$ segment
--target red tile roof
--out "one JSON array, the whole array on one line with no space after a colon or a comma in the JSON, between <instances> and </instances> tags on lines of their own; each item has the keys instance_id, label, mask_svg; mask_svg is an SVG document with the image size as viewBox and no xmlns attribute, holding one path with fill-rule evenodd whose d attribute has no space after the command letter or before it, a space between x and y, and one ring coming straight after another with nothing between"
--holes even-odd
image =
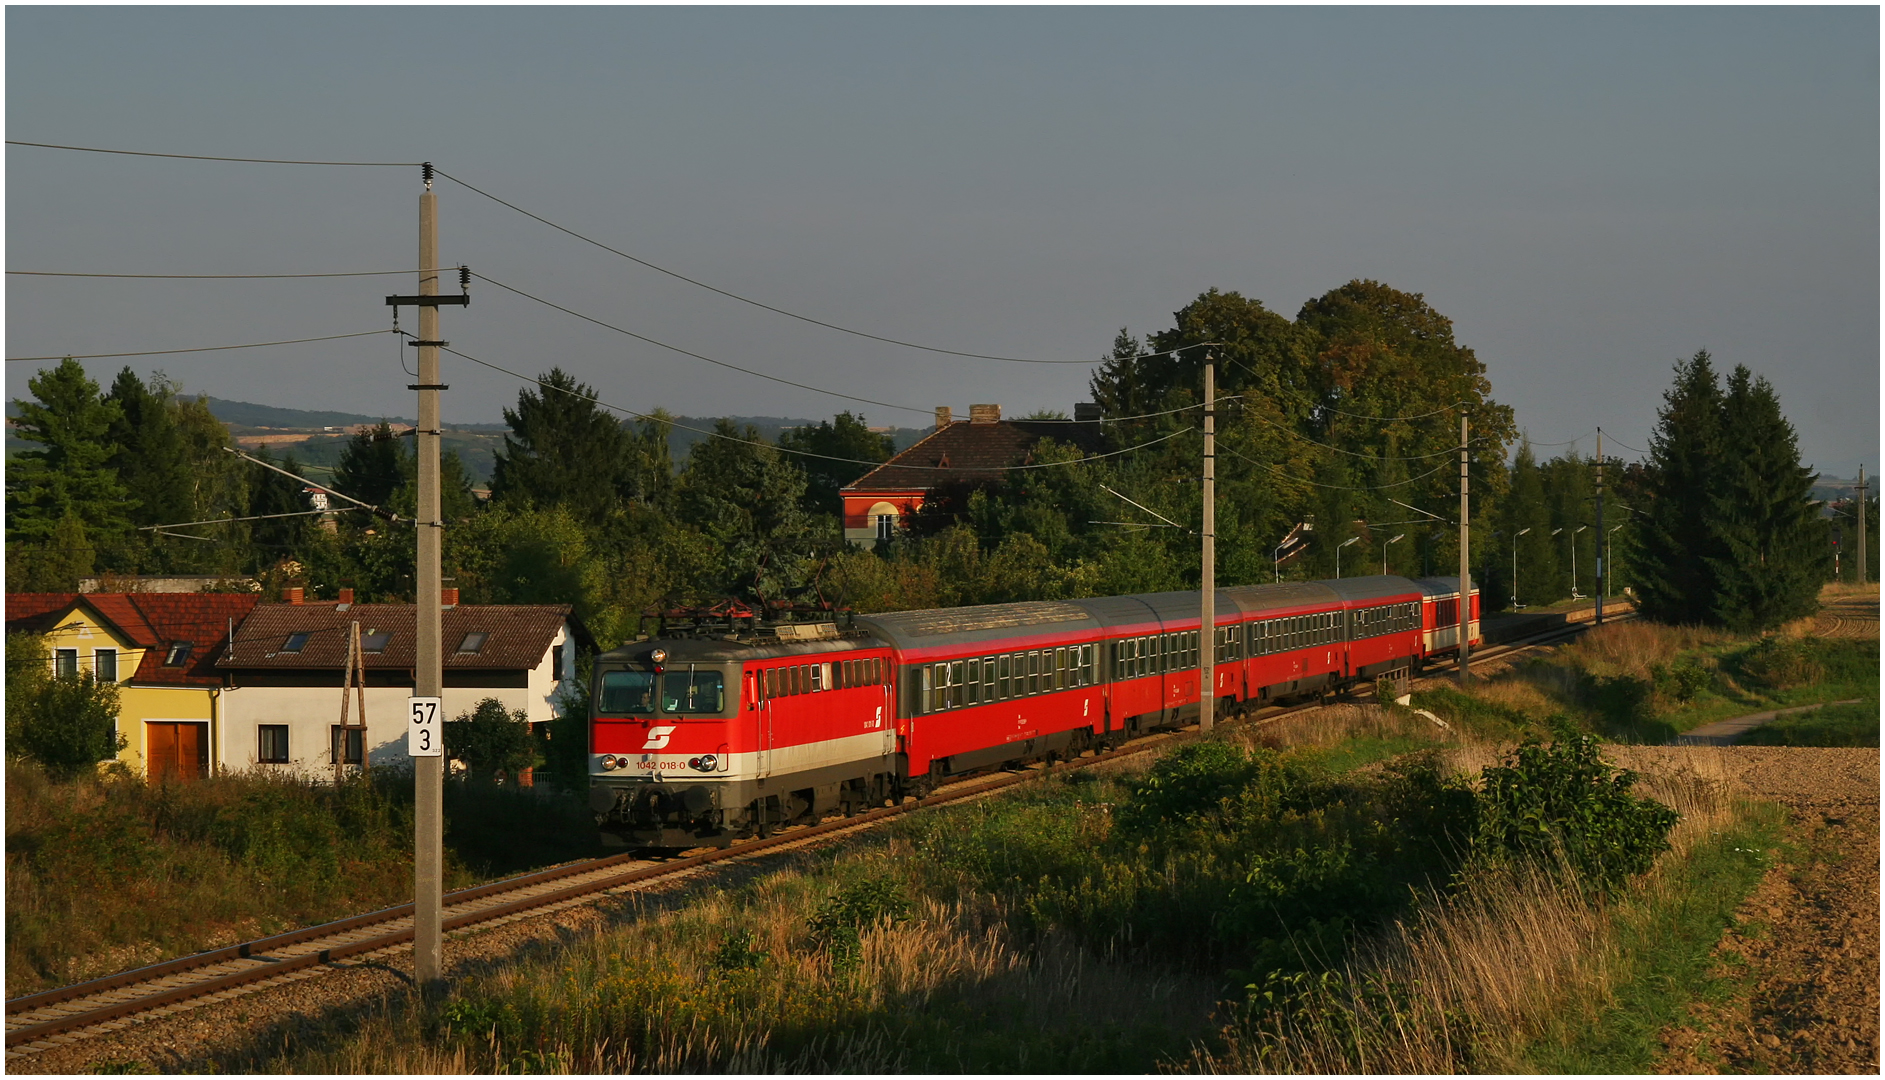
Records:
<instances>
[{"instance_id":1,"label":"red tile roof","mask_svg":"<svg viewBox=\"0 0 1885 1080\"><path fill-rule=\"evenodd\" d=\"M5 603L5 624L7 633L43 633L52 628L54 620L68 609L80 594L68 592L64 593L7 593Z\"/></svg>"},{"instance_id":2,"label":"red tile roof","mask_svg":"<svg viewBox=\"0 0 1885 1080\"><path fill-rule=\"evenodd\" d=\"M238 626L233 649L216 664L223 669L343 669L346 661L346 643L351 622L359 622L363 638L372 631L391 632L382 653L364 652L365 666L376 669L410 670L416 665L416 606L411 604L354 604L343 610L335 602L303 604L262 604ZM444 666L447 670L534 669L543 661L558 629L568 622L579 639L585 636L569 605L460 605L443 611ZM457 652L468 633L488 634L478 653ZM300 652L282 652L290 634L309 634Z\"/></svg>"},{"instance_id":3,"label":"red tile roof","mask_svg":"<svg viewBox=\"0 0 1885 1080\"><path fill-rule=\"evenodd\" d=\"M1028 463L1033 447L1043 438L1077 446L1086 454L1102 452L1102 440L1098 422L1006 420L994 423L953 422L912 445L843 489L847 493L924 490L956 485L980 486L1002 480L1002 469Z\"/></svg>"},{"instance_id":4,"label":"red tile roof","mask_svg":"<svg viewBox=\"0 0 1885 1080\"><path fill-rule=\"evenodd\" d=\"M174 685L218 685L223 681L215 665L229 634L231 624L240 625L257 605L259 598L251 594L211 593L140 593L132 594L90 594L83 598L89 602L99 600L118 604L135 613L151 634L151 643L131 681L135 684ZM191 646L182 666L166 666L173 645L184 642ZM117 621L102 603L98 605L101 612Z\"/></svg>"},{"instance_id":5,"label":"red tile roof","mask_svg":"<svg viewBox=\"0 0 1885 1080\"><path fill-rule=\"evenodd\" d=\"M137 684L172 685L218 685L221 681L214 664L228 635L230 621L241 622L257 604L257 597L246 594L214 593L36 593L7 595L7 630L24 629L39 633L52 628L52 621L76 604L88 610L138 648L146 650L132 681ZM190 647L184 663L173 667L165 664L173 645L186 642Z\"/></svg>"}]
</instances>

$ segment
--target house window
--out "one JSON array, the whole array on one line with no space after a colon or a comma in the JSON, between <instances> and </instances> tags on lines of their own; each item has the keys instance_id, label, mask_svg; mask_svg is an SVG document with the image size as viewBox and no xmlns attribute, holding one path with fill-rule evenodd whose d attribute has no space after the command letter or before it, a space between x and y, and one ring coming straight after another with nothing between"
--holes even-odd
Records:
<instances>
[{"instance_id":1,"label":"house window","mask_svg":"<svg viewBox=\"0 0 1885 1080\"><path fill-rule=\"evenodd\" d=\"M170 644L164 663L165 667L181 667L185 665L192 650L192 645L188 642L178 641Z\"/></svg>"},{"instance_id":2,"label":"house window","mask_svg":"<svg viewBox=\"0 0 1885 1080\"><path fill-rule=\"evenodd\" d=\"M458 647L457 653L461 655L480 653L488 637L488 632L470 632L465 634ZM560 673L560 646L555 646L553 650L553 669ZM384 650L384 641L379 649L369 650L378 652Z\"/></svg>"},{"instance_id":3,"label":"house window","mask_svg":"<svg viewBox=\"0 0 1885 1080\"><path fill-rule=\"evenodd\" d=\"M881 514L876 516L876 539L886 541L893 539L896 519L894 514Z\"/></svg>"},{"instance_id":4,"label":"house window","mask_svg":"<svg viewBox=\"0 0 1885 1080\"><path fill-rule=\"evenodd\" d=\"M289 729L287 725L274 725L264 724L258 726L258 740L257 759L258 763L287 763L289 759Z\"/></svg>"},{"instance_id":5,"label":"house window","mask_svg":"<svg viewBox=\"0 0 1885 1080\"><path fill-rule=\"evenodd\" d=\"M370 629L361 637L361 648L363 653L381 654L385 651L392 635L390 631L383 631L375 629Z\"/></svg>"},{"instance_id":6,"label":"house window","mask_svg":"<svg viewBox=\"0 0 1885 1080\"><path fill-rule=\"evenodd\" d=\"M307 632L296 632L289 635L285 641L280 651L284 653L300 653L304 648L311 634Z\"/></svg>"},{"instance_id":7,"label":"house window","mask_svg":"<svg viewBox=\"0 0 1885 1080\"><path fill-rule=\"evenodd\" d=\"M78 649L56 649L54 660L54 675L60 677L76 677L78 672Z\"/></svg>"},{"instance_id":8,"label":"house window","mask_svg":"<svg viewBox=\"0 0 1885 1080\"><path fill-rule=\"evenodd\" d=\"M552 664L551 662L553 680L561 680L566 678L563 659L564 653L564 645L558 644L552 646L551 652Z\"/></svg>"},{"instance_id":9,"label":"house window","mask_svg":"<svg viewBox=\"0 0 1885 1080\"><path fill-rule=\"evenodd\" d=\"M363 763L364 749L364 728L334 725L330 727L330 763L356 765Z\"/></svg>"},{"instance_id":10,"label":"house window","mask_svg":"<svg viewBox=\"0 0 1885 1080\"><path fill-rule=\"evenodd\" d=\"M94 649L94 671L96 679L100 682L116 682L118 678L117 665L117 651L113 649Z\"/></svg>"}]
</instances>

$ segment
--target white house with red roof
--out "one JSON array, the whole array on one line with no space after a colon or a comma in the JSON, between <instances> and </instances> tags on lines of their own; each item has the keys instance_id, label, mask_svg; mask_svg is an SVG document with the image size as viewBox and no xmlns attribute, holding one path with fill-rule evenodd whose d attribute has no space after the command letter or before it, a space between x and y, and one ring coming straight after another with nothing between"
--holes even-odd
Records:
<instances>
[{"instance_id":1,"label":"white house with red roof","mask_svg":"<svg viewBox=\"0 0 1885 1080\"><path fill-rule=\"evenodd\" d=\"M261 604L243 620L214 665L225 683L227 737L219 761L229 769L278 768L314 775L331 775L335 765L395 763L407 758L408 698L413 695L416 657L416 606L411 604L352 603L348 589L340 600ZM539 725L559 715L565 685L575 678L575 649L592 645L569 605L458 605L450 588L443 616L444 682L441 715L450 720L492 697ZM356 625L361 638L366 726L359 730L361 690L346 691L348 730L342 730L342 702L350 638Z\"/></svg>"}]
</instances>

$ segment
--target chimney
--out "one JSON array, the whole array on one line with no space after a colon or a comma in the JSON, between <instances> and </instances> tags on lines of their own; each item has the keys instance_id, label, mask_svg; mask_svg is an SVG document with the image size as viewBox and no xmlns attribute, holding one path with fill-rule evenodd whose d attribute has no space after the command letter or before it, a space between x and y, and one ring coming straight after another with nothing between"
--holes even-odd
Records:
<instances>
[{"instance_id":1,"label":"chimney","mask_svg":"<svg viewBox=\"0 0 1885 1080\"><path fill-rule=\"evenodd\" d=\"M970 420L972 424L991 424L998 423L1001 419L1001 408L999 404L971 404L970 409Z\"/></svg>"},{"instance_id":2,"label":"chimney","mask_svg":"<svg viewBox=\"0 0 1885 1080\"><path fill-rule=\"evenodd\" d=\"M441 592L441 607L446 608L452 608L457 606L459 601L459 589L455 587L442 587Z\"/></svg>"},{"instance_id":3,"label":"chimney","mask_svg":"<svg viewBox=\"0 0 1885 1080\"><path fill-rule=\"evenodd\" d=\"M935 423L938 430L946 428L952 421L951 407L947 406L941 406L935 408Z\"/></svg>"},{"instance_id":4,"label":"chimney","mask_svg":"<svg viewBox=\"0 0 1885 1080\"><path fill-rule=\"evenodd\" d=\"M283 598L288 604L301 605L304 601L305 591L303 586L290 586L283 589Z\"/></svg>"},{"instance_id":5,"label":"chimney","mask_svg":"<svg viewBox=\"0 0 1885 1080\"><path fill-rule=\"evenodd\" d=\"M1101 410L1097 403L1087 402L1075 403L1074 410L1074 420L1080 422L1095 422L1101 419Z\"/></svg>"},{"instance_id":6,"label":"chimney","mask_svg":"<svg viewBox=\"0 0 1885 1080\"><path fill-rule=\"evenodd\" d=\"M341 587L338 591L338 601L341 606L348 606L354 603L354 589L351 587Z\"/></svg>"}]
</instances>

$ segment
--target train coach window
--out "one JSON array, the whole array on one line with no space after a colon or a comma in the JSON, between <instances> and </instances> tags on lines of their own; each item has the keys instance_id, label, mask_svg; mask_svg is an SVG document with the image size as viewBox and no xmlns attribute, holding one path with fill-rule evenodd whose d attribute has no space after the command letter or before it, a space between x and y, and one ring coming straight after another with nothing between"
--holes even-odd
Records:
<instances>
[{"instance_id":1,"label":"train coach window","mask_svg":"<svg viewBox=\"0 0 1885 1080\"><path fill-rule=\"evenodd\" d=\"M1000 699L1005 700L1012 696L1011 691L1011 682L1012 660L1010 654L1003 654L997 658L997 674L996 678L997 692Z\"/></svg>"}]
</instances>

